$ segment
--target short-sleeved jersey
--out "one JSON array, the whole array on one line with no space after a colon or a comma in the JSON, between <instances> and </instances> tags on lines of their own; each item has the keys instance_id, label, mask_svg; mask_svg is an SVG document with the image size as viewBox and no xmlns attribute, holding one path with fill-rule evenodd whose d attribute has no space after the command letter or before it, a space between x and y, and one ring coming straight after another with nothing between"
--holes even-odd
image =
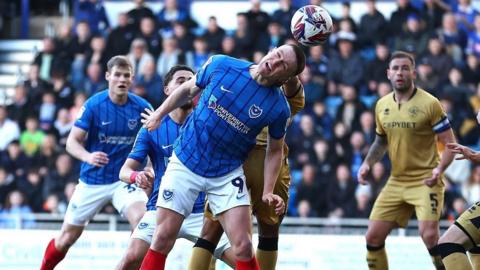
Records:
<instances>
[{"instance_id":1,"label":"short-sleeved jersey","mask_svg":"<svg viewBox=\"0 0 480 270\"><path fill-rule=\"evenodd\" d=\"M387 136L388 146L388 153L392 164L391 179L403 181L413 181L422 180L431 176L432 171L439 163L440 158L437 148L437 138L436 134L444 131L450 129L450 123L438 99L434 97L422 89L416 88L411 98L405 103L400 105L396 103L394 94L393 92L381 98L378 102L375 109L376 121L376 133L381 136Z\"/></svg>"},{"instance_id":2,"label":"short-sleeved jersey","mask_svg":"<svg viewBox=\"0 0 480 270\"><path fill-rule=\"evenodd\" d=\"M303 87L302 85L301 88L295 95L291 97L287 97L287 101L290 107L291 111L291 118L304 108L305 102L305 97ZM267 146L268 131L268 127L265 127L257 137L256 140L256 144L262 146Z\"/></svg>"},{"instance_id":3,"label":"short-sleeved jersey","mask_svg":"<svg viewBox=\"0 0 480 270\"><path fill-rule=\"evenodd\" d=\"M170 116L167 116L163 118L159 128L149 132L146 128L141 128L138 134L133 147L128 157L142 163L143 163L148 155L152 163L155 174L154 187L147 203L147 210L155 210L158 197L158 193L161 181L166 169L166 167L173 151L173 145L179 134L181 125L172 120ZM201 192L194 204L192 213L202 213L204 210L205 198L205 194Z\"/></svg>"},{"instance_id":4,"label":"short-sleeved jersey","mask_svg":"<svg viewBox=\"0 0 480 270\"><path fill-rule=\"evenodd\" d=\"M284 95L278 87L266 87L259 84L253 79L249 72L250 67L253 63L221 55L217 55L210 58L196 76L196 85L204 89L197 105L186 121L183 131L176 143L174 150L180 161L193 172L204 177L217 177L225 175L242 165L250 149L255 145L256 137L265 126L269 126L269 135L276 139L282 138L285 133L287 121L290 115L290 109Z\"/></svg>"},{"instance_id":5,"label":"short-sleeved jersey","mask_svg":"<svg viewBox=\"0 0 480 270\"><path fill-rule=\"evenodd\" d=\"M106 153L109 159L109 163L102 167L93 166L85 162L81 162L80 177L81 181L90 184L109 184L119 180L119 172L130 151L135 140L136 135L141 126L141 113L146 108L153 109L147 101L140 97L130 93L128 95L128 100L124 105L119 105L112 102L108 94L108 90L104 90L89 98L85 103L81 109L74 124L75 126L84 130L88 133L84 146L88 152L102 151Z\"/></svg>"}]
</instances>

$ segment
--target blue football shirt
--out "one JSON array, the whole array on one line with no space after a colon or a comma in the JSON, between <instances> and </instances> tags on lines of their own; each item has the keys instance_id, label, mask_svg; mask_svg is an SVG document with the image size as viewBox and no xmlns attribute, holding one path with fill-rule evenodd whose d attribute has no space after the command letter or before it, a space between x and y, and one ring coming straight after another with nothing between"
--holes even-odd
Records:
<instances>
[{"instance_id":1,"label":"blue football shirt","mask_svg":"<svg viewBox=\"0 0 480 270\"><path fill-rule=\"evenodd\" d=\"M197 105L187 119L183 130L174 146L174 150L179 159L193 172L204 177L218 177L227 174L242 165L256 141L256 137L265 126L269 126L269 135L278 140L284 136L288 119L290 115L290 108L284 95L279 87L266 87L259 84L253 79L249 72L249 68L253 63L222 55L217 55L210 58L199 71L196 76L196 85L204 89Z\"/></svg>"},{"instance_id":2,"label":"blue football shirt","mask_svg":"<svg viewBox=\"0 0 480 270\"><path fill-rule=\"evenodd\" d=\"M127 103L120 105L113 103L108 95L108 90L104 90L94 95L87 100L83 106L74 124L75 126L84 130L88 133L84 146L88 152L102 151L108 155L109 163L102 167L93 166L85 162L81 162L80 178L84 183L97 185L100 184L109 184L119 180L119 172L131 149L137 133L142 126L140 113L146 108L153 109L147 101L140 97L133 94L129 93Z\"/></svg>"},{"instance_id":3,"label":"blue football shirt","mask_svg":"<svg viewBox=\"0 0 480 270\"><path fill-rule=\"evenodd\" d=\"M167 115L162 121L158 128L150 132L144 128L140 129L133 147L128 157L141 163L145 162L147 155L150 157L155 173L155 179L152 192L147 203L147 210L155 210L161 180L165 172L169 159L172 155L174 142L178 137L181 125L180 125L174 121ZM201 192L195 201L192 213L201 213L204 211L205 199L205 193Z\"/></svg>"}]
</instances>

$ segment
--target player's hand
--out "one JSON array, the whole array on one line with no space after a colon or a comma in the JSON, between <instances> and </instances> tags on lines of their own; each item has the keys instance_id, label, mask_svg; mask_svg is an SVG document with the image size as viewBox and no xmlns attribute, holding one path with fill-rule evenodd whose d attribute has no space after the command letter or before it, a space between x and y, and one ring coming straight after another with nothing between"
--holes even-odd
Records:
<instances>
[{"instance_id":1,"label":"player's hand","mask_svg":"<svg viewBox=\"0 0 480 270\"><path fill-rule=\"evenodd\" d=\"M432 170L432 175L431 177L424 180L424 184L428 186L428 187L432 187L436 185L441 174L441 170L437 167Z\"/></svg>"},{"instance_id":2,"label":"player's hand","mask_svg":"<svg viewBox=\"0 0 480 270\"><path fill-rule=\"evenodd\" d=\"M109 160L108 156L106 153L99 151L95 152L90 153L85 162L93 166L100 167L102 167L108 164Z\"/></svg>"},{"instance_id":3,"label":"player's hand","mask_svg":"<svg viewBox=\"0 0 480 270\"><path fill-rule=\"evenodd\" d=\"M285 209L286 209L285 203L281 197L275 194L271 193L267 193L262 196L262 200L270 206L273 206L275 209L275 213L278 215L282 215L285 213Z\"/></svg>"},{"instance_id":4,"label":"player's hand","mask_svg":"<svg viewBox=\"0 0 480 270\"><path fill-rule=\"evenodd\" d=\"M159 127L160 123L160 120L156 113L148 108L145 108L145 112L141 113L142 118L141 121L145 128L146 128L150 131L154 130Z\"/></svg>"},{"instance_id":5,"label":"player's hand","mask_svg":"<svg viewBox=\"0 0 480 270\"><path fill-rule=\"evenodd\" d=\"M456 160L462 160L467 159L471 161L476 163L480 162L480 157L479 153L473 150L468 147L461 145L457 143L447 143L447 147L452 153L460 155L455 157Z\"/></svg>"},{"instance_id":6,"label":"player's hand","mask_svg":"<svg viewBox=\"0 0 480 270\"><path fill-rule=\"evenodd\" d=\"M154 174L149 170L145 170L147 171L141 171L136 175L135 180L136 185L141 188L145 190L147 190L152 189L153 185L154 178Z\"/></svg>"},{"instance_id":7,"label":"player's hand","mask_svg":"<svg viewBox=\"0 0 480 270\"><path fill-rule=\"evenodd\" d=\"M368 183L367 177L370 170L370 166L368 164L364 163L363 163L359 169L357 173L357 179L359 183L363 185L367 185Z\"/></svg>"}]
</instances>

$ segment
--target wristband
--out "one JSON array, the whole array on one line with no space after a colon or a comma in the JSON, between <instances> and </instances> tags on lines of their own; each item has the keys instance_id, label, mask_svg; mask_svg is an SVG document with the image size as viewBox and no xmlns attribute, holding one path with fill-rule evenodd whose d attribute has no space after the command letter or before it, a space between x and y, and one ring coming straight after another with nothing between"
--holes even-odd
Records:
<instances>
[{"instance_id":1,"label":"wristband","mask_svg":"<svg viewBox=\"0 0 480 270\"><path fill-rule=\"evenodd\" d=\"M130 184L136 183L135 182L136 176L140 173L137 171L133 171L130 175Z\"/></svg>"}]
</instances>

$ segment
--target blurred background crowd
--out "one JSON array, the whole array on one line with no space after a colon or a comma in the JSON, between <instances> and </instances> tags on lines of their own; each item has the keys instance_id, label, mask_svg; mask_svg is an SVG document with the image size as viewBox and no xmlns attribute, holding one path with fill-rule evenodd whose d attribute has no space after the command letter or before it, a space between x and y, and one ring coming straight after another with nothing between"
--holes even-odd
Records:
<instances>
[{"instance_id":1,"label":"blurred background crowd","mask_svg":"<svg viewBox=\"0 0 480 270\"><path fill-rule=\"evenodd\" d=\"M428 91L440 99L460 143L476 147L479 142L479 128L474 116L480 109L480 13L472 5L471 0L427 0L421 1L397 0L395 10L387 17L378 8L375 0L364 0L367 12L354 21L350 2L341 2L341 15L334 18L335 31L323 46L304 48L307 55L307 66L300 76L305 88L306 108L294 118L287 134L287 142L290 148L289 159L292 175L288 216L344 218L367 218L376 197L389 175L389 157L374 165L368 186L359 186L354 178L375 136L374 106L377 99L391 92L391 86L385 75L389 56L394 50L405 50L415 55L417 63L417 86ZM135 0L135 8L118 14L116 27L112 27L106 15L105 7L100 0L72 0L73 14L72 24L63 24L50 36L43 37L43 49L38 52L24 79L16 85L12 104L0 105L0 213L63 213L78 181L79 163L65 152L66 137L84 101L93 94L106 88L105 74L106 62L113 55L126 54L135 66L135 80L131 91L144 97L156 108L165 98L162 89L162 78L172 65L185 64L197 70L213 54L220 53L256 62L271 49L285 43L295 42L290 35L290 19L300 4L289 0L278 0L278 10L268 13L262 10L261 1L251 0L249 10L236 14L235 30L225 30L212 15L206 27L200 27L190 15L188 1L165 0L161 12L155 13L141 0ZM480 166L456 160L447 171L447 191L443 218L453 220L470 204L480 200ZM33 12L52 12L44 1L32 1ZM102 212L113 213L113 207L107 206ZM312 0L306 3L322 5L322 1ZM10 226L6 220L0 226Z\"/></svg>"}]
</instances>

